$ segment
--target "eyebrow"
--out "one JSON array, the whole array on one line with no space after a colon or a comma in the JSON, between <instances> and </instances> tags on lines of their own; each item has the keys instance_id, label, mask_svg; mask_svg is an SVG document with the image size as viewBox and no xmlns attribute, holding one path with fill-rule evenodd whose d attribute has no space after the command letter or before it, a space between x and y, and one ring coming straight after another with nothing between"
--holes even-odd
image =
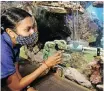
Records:
<instances>
[{"instance_id":1,"label":"eyebrow","mask_svg":"<svg viewBox=\"0 0 104 91\"><path fill-rule=\"evenodd\" d=\"M34 22L32 26L28 26L23 30L27 30L35 26L36 26L36 22Z\"/></svg>"}]
</instances>

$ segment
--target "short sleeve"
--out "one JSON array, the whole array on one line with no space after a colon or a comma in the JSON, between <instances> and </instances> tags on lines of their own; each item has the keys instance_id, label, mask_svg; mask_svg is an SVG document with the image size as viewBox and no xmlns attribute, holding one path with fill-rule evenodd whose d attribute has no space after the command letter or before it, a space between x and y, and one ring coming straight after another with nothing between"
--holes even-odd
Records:
<instances>
[{"instance_id":1,"label":"short sleeve","mask_svg":"<svg viewBox=\"0 0 104 91\"><path fill-rule=\"evenodd\" d=\"M9 46L5 45L2 45L4 46L0 46L2 47L1 50L1 78L4 78L8 76L13 74L14 72L15 74L16 68L15 70L15 66L13 62L14 59L13 54Z\"/></svg>"}]
</instances>

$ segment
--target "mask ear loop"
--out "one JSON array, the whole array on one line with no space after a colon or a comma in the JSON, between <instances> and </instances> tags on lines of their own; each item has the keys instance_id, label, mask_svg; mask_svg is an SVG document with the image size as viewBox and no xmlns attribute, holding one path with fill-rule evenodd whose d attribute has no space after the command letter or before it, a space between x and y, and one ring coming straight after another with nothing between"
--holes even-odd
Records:
<instances>
[{"instance_id":1,"label":"mask ear loop","mask_svg":"<svg viewBox=\"0 0 104 91\"><path fill-rule=\"evenodd\" d=\"M18 37L19 35L18 33L17 35L16 28L13 29L13 30L13 31Z\"/></svg>"},{"instance_id":2,"label":"mask ear loop","mask_svg":"<svg viewBox=\"0 0 104 91\"><path fill-rule=\"evenodd\" d=\"M16 29L13 29L13 32L18 36L19 36L16 31ZM16 43L18 44L17 40Z\"/></svg>"}]
</instances>

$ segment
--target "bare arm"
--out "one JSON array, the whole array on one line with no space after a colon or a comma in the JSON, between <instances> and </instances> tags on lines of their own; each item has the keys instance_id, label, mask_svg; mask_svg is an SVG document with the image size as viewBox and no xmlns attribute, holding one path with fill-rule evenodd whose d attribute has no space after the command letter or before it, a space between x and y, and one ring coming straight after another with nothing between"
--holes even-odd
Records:
<instances>
[{"instance_id":1,"label":"bare arm","mask_svg":"<svg viewBox=\"0 0 104 91\"><path fill-rule=\"evenodd\" d=\"M40 75L41 75L41 72L42 74L49 66L49 68L61 62L61 57L60 53L58 53L53 56L48 58L48 61L47 59L46 64L42 64L39 68L30 74L26 76L21 79L19 79L18 72L16 72L12 75L8 77L7 84L8 82L8 87L13 91L19 91L26 87L28 85L33 81ZM47 66L48 64L48 67Z\"/></svg>"},{"instance_id":2,"label":"bare arm","mask_svg":"<svg viewBox=\"0 0 104 91\"><path fill-rule=\"evenodd\" d=\"M16 73L20 81L22 78L22 77L19 71L19 66L18 62L15 63Z\"/></svg>"},{"instance_id":3,"label":"bare arm","mask_svg":"<svg viewBox=\"0 0 104 91\"><path fill-rule=\"evenodd\" d=\"M14 90L12 91L17 90L21 90L31 83L31 82L37 78L41 73L47 69L47 66L45 64L41 64L43 65L41 66L36 70L32 73L24 77L20 80L18 75L16 71L13 75L9 76L7 81L8 83L8 87L12 89L10 90Z\"/></svg>"}]
</instances>

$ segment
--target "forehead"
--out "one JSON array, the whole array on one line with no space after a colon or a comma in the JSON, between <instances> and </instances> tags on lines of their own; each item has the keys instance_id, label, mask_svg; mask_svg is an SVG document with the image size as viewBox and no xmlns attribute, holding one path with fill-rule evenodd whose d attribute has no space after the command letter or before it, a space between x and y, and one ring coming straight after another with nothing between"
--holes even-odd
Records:
<instances>
[{"instance_id":1,"label":"forehead","mask_svg":"<svg viewBox=\"0 0 104 91\"><path fill-rule=\"evenodd\" d=\"M34 21L35 20L31 17L26 17L26 18L20 21L17 25L17 27L26 28L27 27L31 27L33 25Z\"/></svg>"}]
</instances>

